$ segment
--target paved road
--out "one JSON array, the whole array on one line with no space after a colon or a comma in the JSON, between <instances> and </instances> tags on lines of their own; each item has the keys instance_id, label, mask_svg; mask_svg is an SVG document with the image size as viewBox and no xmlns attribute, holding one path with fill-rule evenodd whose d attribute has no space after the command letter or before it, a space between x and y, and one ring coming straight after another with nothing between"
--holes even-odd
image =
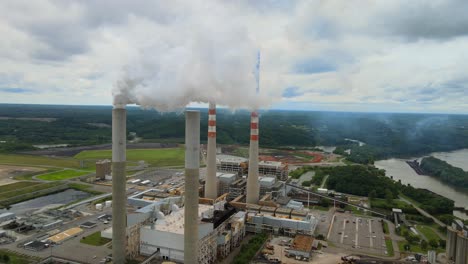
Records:
<instances>
[{"instance_id":1,"label":"paved road","mask_svg":"<svg viewBox=\"0 0 468 264\"><path fill-rule=\"evenodd\" d=\"M444 227L445 229L446 225L438 219L433 216L427 212L420 208L416 205L410 201L406 199L401 196L399 196L400 199L405 202L412 205L419 213L427 217L429 217L433 219L435 223L436 223L440 226Z\"/></svg>"}]
</instances>

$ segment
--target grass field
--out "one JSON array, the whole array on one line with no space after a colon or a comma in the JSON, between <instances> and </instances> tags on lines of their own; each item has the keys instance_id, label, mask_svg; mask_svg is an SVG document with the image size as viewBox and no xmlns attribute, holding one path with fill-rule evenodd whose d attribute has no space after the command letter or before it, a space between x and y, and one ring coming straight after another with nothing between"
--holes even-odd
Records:
<instances>
[{"instance_id":1,"label":"grass field","mask_svg":"<svg viewBox=\"0 0 468 264\"><path fill-rule=\"evenodd\" d=\"M14 191L16 191L20 189L40 184L40 182L15 182L17 183L13 183L6 185L0 186L0 194L7 192Z\"/></svg>"},{"instance_id":2,"label":"grass field","mask_svg":"<svg viewBox=\"0 0 468 264\"><path fill-rule=\"evenodd\" d=\"M102 232L98 231L94 233L85 237L80 240L80 243L82 243L94 246L101 246L111 241L110 239L105 238L101 237L101 233Z\"/></svg>"},{"instance_id":3,"label":"grass field","mask_svg":"<svg viewBox=\"0 0 468 264\"><path fill-rule=\"evenodd\" d=\"M20 182L11 184L1 186L0 196L0 200L9 198L29 193L32 193L40 190L47 189L61 184L63 183L55 182L49 183L29 182Z\"/></svg>"},{"instance_id":4,"label":"grass field","mask_svg":"<svg viewBox=\"0 0 468 264\"><path fill-rule=\"evenodd\" d=\"M433 240L439 241L440 238L430 227L422 225L417 225L416 228L418 231L419 232L423 234L428 240L435 239Z\"/></svg>"},{"instance_id":5,"label":"grass field","mask_svg":"<svg viewBox=\"0 0 468 264\"><path fill-rule=\"evenodd\" d=\"M31 166L37 165L38 166L49 166L53 167L72 168L79 168L79 161L71 158L55 158L40 156L27 155L5 154L0 154L0 163L3 164L24 165Z\"/></svg>"},{"instance_id":6,"label":"grass field","mask_svg":"<svg viewBox=\"0 0 468 264\"><path fill-rule=\"evenodd\" d=\"M410 252L416 253L427 254L427 250L430 250L430 247L426 250L422 250L420 246L420 244L410 244ZM400 241L399 240L398 245L400 252L405 252L404 247L405 244L407 244L407 242L405 239L404 241ZM439 253L445 252L445 250L439 247L435 250L438 254Z\"/></svg>"},{"instance_id":7,"label":"grass field","mask_svg":"<svg viewBox=\"0 0 468 264\"><path fill-rule=\"evenodd\" d=\"M143 160L148 163L154 166L176 166L184 164L184 157L185 153L183 148L164 148L162 149L135 149L127 150L127 160L132 161L138 161ZM81 152L75 156L75 159L87 160L111 159L112 155L111 150L91 150Z\"/></svg>"},{"instance_id":8,"label":"grass field","mask_svg":"<svg viewBox=\"0 0 468 264\"><path fill-rule=\"evenodd\" d=\"M393 242L392 241L390 238L385 238L385 241L388 255L387 253L387 255L391 257L392 256L394 256Z\"/></svg>"},{"instance_id":9,"label":"grass field","mask_svg":"<svg viewBox=\"0 0 468 264\"><path fill-rule=\"evenodd\" d=\"M79 177L90 173L90 171L74 170L70 170L66 169L64 170L58 171L45 174L43 174L37 177L39 179L53 181L62 180Z\"/></svg>"},{"instance_id":10,"label":"grass field","mask_svg":"<svg viewBox=\"0 0 468 264\"><path fill-rule=\"evenodd\" d=\"M39 262L40 258L32 257L26 255L22 255L9 251L2 249L0 249L0 263L22 264L30 264ZM9 261L6 261L6 257L4 256L9 256L7 257Z\"/></svg>"},{"instance_id":11,"label":"grass field","mask_svg":"<svg viewBox=\"0 0 468 264\"><path fill-rule=\"evenodd\" d=\"M389 227L387 222L385 221L383 221L383 230L385 234L389 234Z\"/></svg>"}]
</instances>

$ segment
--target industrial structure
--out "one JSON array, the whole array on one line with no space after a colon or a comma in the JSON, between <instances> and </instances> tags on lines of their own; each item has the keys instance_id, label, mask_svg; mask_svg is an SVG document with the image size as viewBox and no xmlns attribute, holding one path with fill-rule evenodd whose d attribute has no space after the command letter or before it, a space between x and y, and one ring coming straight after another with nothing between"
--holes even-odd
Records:
<instances>
[{"instance_id":1,"label":"industrial structure","mask_svg":"<svg viewBox=\"0 0 468 264\"><path fill-rule=\"evenodd\" d=\"M112 192L114 205L112 208L113 219L112 224L113 229L112 236L112 245L113 263L120 264L125 263L126 257L126 229L127 225L126 220L126 153L126 111L125 106L114 106L112 113Z\"/></svg>"},{"instance_id":2,"label":"industrial structure","mask_svg":"<svg viewBox=\"0 0 468 264\"><path fill-rule=\"evenodd\" d=\"M248 173L247 182L247 189L246 202L252 204L257 204L259 200L259 194L258 171L258 164L259 142L258 144L259 136L259 127L258 125L259 121L258 114L255 110L251 113L250 136L249 159Z\"/></svg>"},{"instance_id":3,"label":"industrial structure","mask_svg":"<svg viewBox=\"0 0 468 264\"><path fill-rule=\"evenodd\" d=\"M106 159L105 160L101 160L96 162L96 179L99 180L105 180L106 176L112 175L111 174L111 166L112 162L110 160Z\"/></svg>"},{"instance_id":4,"label":"industrial structure","mask_svg":"<svg viewBox=\"0 0 468 264\"><path fill-rule=\"evenodd\" d=\"M249 165L249 161L245 158L229 155L222 154L217 156L216 162L217 170L218 172L235 173L241 176L247 173ZM275 177L278 180L282 181L286 181L288 177L289 172L288 165L278 161L262 161L264 160L258 162L258 175L261 176Z\"/></svg>"},{"instance_id":5,"label":"industrial structure","mask_svg":"<svg viewBox=\"0 0 468 264\"><path fill-rule=\"evenodd\" d=\"M199 233L198 217L199 211L198 207L199 193L200 142L200 111L186 111L185 144L185 190L184 211L185 215L184 220L184 263L188 264L192 263L194 264L198 263Z\"/></svg>"},{"instance_id":6,"label":"industrial structure","mask_svg":"<svg viewBox=\"0 0 468 264\"><path fill-rule=\"evenodd\" d=\"M232 173L236 173L240 176L244 175L247 171L248 165L248 160L245 158L222 154L224 155L218 155L217 158L217 162L216 160L217 171L222 172Z\"/></svg>"},{"instance_id":7,"label":"industrial structure","mask_svg":"<svg viewBox=\"0 0 468 264\"><path fill-rule=\"evenodd\" d=\"M283 181L287 181L289 172L288 169L288 165L278 161L260 161L259 165L258 166L259 171L259 175L263 176L267 176L274 177L279 180Z\"/></svg>"},{"instance_id":8,"label":"industrial structure","mask_svg":"<svg viewBox=\"0 0 468 264\"><path fill-rule=\"evenodd\" d=\"M468 226L463 223L462 221L457 219L452 224L452 226L447 227L447 238L446 253L448 260L455 264L464 264L468 263Z\"/></svg>"},{"instance_id":9,"label":"industrial structure","mask_svg":"<svg viewBox=\"0 0 468 264\"><path fill-rule=\"evenodd\" d=\"M207 169L205 187L205 198L216 199L218 195L217 185L216 168L216 106L213 102L209 104L208 121L208 128L207 151L207 159L206 161L207 165Z\"/></svg>"}]
</instances>

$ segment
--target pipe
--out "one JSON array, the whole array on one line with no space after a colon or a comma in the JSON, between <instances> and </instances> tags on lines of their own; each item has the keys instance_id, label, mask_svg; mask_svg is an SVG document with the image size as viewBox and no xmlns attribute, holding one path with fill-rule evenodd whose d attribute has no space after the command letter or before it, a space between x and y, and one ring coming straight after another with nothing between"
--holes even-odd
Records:
<instances>
[{"instance_id":1,"label":"pipe","mask_svg":"<svg viewBox=\"0 0 468 264\"><path fill-rule=\"evenodd\" d=\"M207 151L207 172L205 182L205 198L216 199L218 195L217 185L216 168L216 103L209 103L208 128Z\"/></svg>"},{"instance_id":2,"label":"pipe","mask_svg":"<svg viewBox=\"0 0 468 264\"><path fill-rule=\"evenodd\" d=\"M199 193L198 195L199 185L200 149L200 112L187 110L185 113L186 118L185 137L185 182L184 231L184 264L194 264L198 263L199 238L198 235L198 209Z\"/></svg>"},{"instance_id":3,"label":"pipe","mask_svg":"<svg viewBox=\"0 0 468 264\"><path fill-rule=\"evenodd\" d=\"M112 113L112 193L113 197L112 216L112 249L113 263L120 264L124 264L126 260L126 179L126 111L125 106L114 106Z\"/></svg>"},{"instance_id":4,"label":"pipe","mask_svg":"<svg viewBox=\"0 0 468 264\"><path fill-rule=\"evenodd\" d=\"M251 113L251 130L250 137L249 158L249 162L247 182L247 188L246 203L254 204L258 204L259 198L259 194L258 171L259 171L258 166L259 145L258 141L259 137L259 129L258 124L259 122L258 113L255 111Z\"/></svg>"}]
</instances>

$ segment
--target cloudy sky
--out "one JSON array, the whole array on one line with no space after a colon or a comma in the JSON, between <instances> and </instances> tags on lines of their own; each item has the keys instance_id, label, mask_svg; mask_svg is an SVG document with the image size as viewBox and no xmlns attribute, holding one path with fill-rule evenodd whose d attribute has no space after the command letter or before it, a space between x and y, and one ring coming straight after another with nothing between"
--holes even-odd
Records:
<instances>
[{"instance_id":1,"label":"cloudy sky","mask_svg":"<svg viewBox=\"0 0 468 264\"><path fill-rule=\"evenodd\" d=\"M174 82L161 82L160 71L178 77L178 86L183 75L197 67L216 72L196 80L202 71L191 74L191 86L217 83L226 87L243 86L248 82L242 75L250 72L247 65L254 64L248 56L261 49L260 89L270 99L268 103L272 108L348 111L468 113L468 0L338 1L278 1L222 1L142 1L101 0L97 1L39 1L7 0L0 3L0 103L83 104L113 104L112 91L122 77L143 65L151 70L145 72L145 78L154 71L157 78L144 82L147 94L171 91ZM220 48L224 48L231 57L219 59ZM201 51L200 43L209 48L202 51L205 56L193 56ZM238 74L243 81L237 81L226 73ZM255 80L251 86L239 88L255 91ZM208 56L213 56L209 61L200 63ZM201 87L189 94L204 91ZM195 42L199 45L185 45Z\"/></svg>"}]
</instances>

